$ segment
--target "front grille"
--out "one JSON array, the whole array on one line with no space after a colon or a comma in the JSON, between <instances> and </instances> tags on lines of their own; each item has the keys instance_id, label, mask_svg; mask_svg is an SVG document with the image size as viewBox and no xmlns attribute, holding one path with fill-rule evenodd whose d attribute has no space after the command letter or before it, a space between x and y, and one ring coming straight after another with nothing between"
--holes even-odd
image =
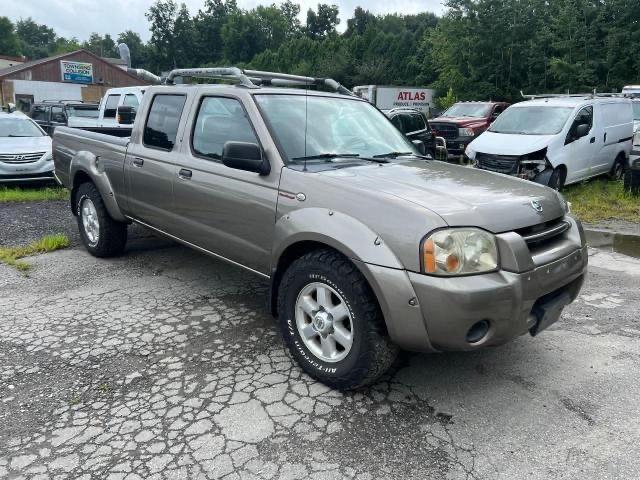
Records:
<instances>
[{"instance_id":1,"label":"front grille","mask_svg":"<svg viewBox=\"0 0 640 480\"><path fill-rule=\"evenodd\" d=\"M432 129L436 134L438 136L445 138L446 140L450 140L458 138L458 125L450 123L431 122L430 125Z\"/></svg>"},{"instance_id":2,"label":"front grille","mask_svg":"<svg viewBox=\"0 0 640 480\"><path fill-rule=\"evenodd\" d=\"M46 152L33 152L35 153L13 154L0 154L0 162L11 164L15 164L32 163L40 159Z\"/></svg>"},{"instance_id":3,"label":"front grille","mask_svg":"<svg viewBox=\"0 0 640 480\"><path fill-rule=\"evenodd\" d=\"M519 161L519 156L497 155L482 153L478 152L476 155L476 159L478 168L495 172L506 174L513 174L517 173Z\"/></svg>"},{"instance_id":4,"label":"front grille","mask_svg":"<svg viewBox=\"0 0 640 480\"><path fill-rule=\"evenodd\" d=\"M530 249L542 247L557 239L561 235L565 233L572 225L561 217L560 218L532 226L516 230L515 232L522 236L522 237Z\"/></svg>"}]
</instances>

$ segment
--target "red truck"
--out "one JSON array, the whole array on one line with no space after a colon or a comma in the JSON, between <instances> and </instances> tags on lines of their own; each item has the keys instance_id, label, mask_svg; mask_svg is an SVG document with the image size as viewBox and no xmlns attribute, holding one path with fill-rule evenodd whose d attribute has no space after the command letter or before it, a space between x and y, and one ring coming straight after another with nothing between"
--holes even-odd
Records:
<instances>
[{"instance_id":1,"label":"red truck","mask_svg":"<svg viewBox=\"0 0 640 480\"><path fill-rule=\"evenodd\" d=\"M433 119L429 122L436 135L445 139L447 143L447 149L450 156L462 156L468 144L488 128L491 124L510 104L503 102L457 102L448 109L440 116Z\"/></svg>"}]
</instances>

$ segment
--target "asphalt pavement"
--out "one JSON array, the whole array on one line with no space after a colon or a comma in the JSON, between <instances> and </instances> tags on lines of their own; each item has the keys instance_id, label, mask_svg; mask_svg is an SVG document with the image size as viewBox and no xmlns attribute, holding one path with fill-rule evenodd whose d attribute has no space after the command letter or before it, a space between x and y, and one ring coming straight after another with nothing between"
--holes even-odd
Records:
<instances>
[{"instance_id":1,"label":"asphalt pavement","mask_svg":"<svg viewBox=\"0 0 640 480\"><path fill-rule=\"evenodd\" d=\"M304 375L282 347L275 324L266 309L266 283L248 273L169 242L140 234L122 258L96 260L79 247L30 258L33 267L28 276L0 264L0 478L195 479L428 479L637 479L640 468L640 318L640 261L611 252L590 250L590 272L582 293L556 324L536 338L522 337L505 346L471 353L426 355L404 353L391 373L370 389L345 394L333 391Z\"/></svg>"}]
</instances>

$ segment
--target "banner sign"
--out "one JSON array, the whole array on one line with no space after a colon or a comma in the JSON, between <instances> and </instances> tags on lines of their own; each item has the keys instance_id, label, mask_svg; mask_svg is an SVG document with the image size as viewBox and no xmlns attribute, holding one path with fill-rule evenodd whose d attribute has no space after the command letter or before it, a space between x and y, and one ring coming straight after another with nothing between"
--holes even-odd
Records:
<instances>
[{"instance_id":1,"label":"banner sign","mask_svg":"<svg viewBox=\"0 0 640 480\"><path fill-rule=\"evenodd\" d=\"M89 84L93 82L93 65L90 63L79 62L60 60L61 68L62 80L68 82Z\"/></svg>"}]
</instances>

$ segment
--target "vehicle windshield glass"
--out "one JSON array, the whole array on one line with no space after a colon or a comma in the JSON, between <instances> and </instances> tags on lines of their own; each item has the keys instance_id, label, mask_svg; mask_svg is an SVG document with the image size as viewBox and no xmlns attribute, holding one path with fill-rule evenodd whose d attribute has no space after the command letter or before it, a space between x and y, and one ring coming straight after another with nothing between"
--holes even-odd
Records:
<instances>
[{"instance_id":1,"label":"vehicle windshield glass","mask_svg":"<svg viewBox=\"0 0 640 480\"><path fill-rule=\"evenodd\" d=\"M345 98L283 94L257 94L255 98L271 127L288 160L299 159L306 157L331 154L348 154L352 156L369 157L397 152L407 152L411 154L419 154L415 147L391 123L380 111L367 102Z\"/></svg>"},{"instance_id":2,"label":"vehicle windshield glass","mask_svg":"<svg viewBox=\"0 0 640 480\"><path fill-rule=\"evenodd\" d=\"M456 103L443 113L442 116L449 117L461 117L465 116L469 117L484 118L488 116L491 106L487 104L479 103Z\"/></svg>"},{"instance_id":3,"label":"vehicle windshield glass","mask_svg":"<svg viewBox=\"0 0 640 480\"><path fill-rule=\"evenodd\" d=\"M0 137L40 137L45 135L42 132L31 120L24 118L0 118Z\"/></svg>"},{"instance_id":4,"label":"vehicle windshield glass","mask_svg":"<svg viewBox=\"0 0 640 480\"><path fill-rule=\"evenodd\" d=\"M633 108L633 117L635 121L640 121L640 101L636 101L638 102L632 102Z\"/></svg>"},{"instance_id":5,"label":"vehicle windshield glass","mask_svg":"<svg viewBox=\"0 0 640 480\"><path fill-rule=\"evenodd\" d=\"M67 109L69 116L73 117L92 118L98 118L99 114L98 106L92 108L84 107L78 107L68 106Z\"/></svg>"},{"instance_id":6,"label":"vehicle windshield glass","mask_svg":"<svg viewBox=\"0 0 640 480\"><path fill-rule=\"evenodd\" d=\"M562 129L574 109L570 107L530 106L523 107L513 107L506 110L498 117L488 130L495 133L509 134L550 135L559 133Z\"/></svg>"}]
</instances>

